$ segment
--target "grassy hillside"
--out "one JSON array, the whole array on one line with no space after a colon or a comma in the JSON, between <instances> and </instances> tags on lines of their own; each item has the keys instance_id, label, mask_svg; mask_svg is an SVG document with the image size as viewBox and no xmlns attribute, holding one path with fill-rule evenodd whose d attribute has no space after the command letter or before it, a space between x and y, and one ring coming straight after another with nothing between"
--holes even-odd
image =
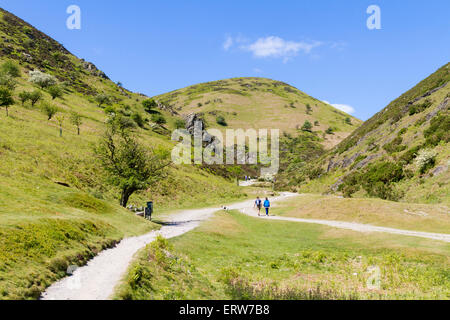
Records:
<instances>
[{"instance_id":1,"label":"grassy hillside","mask_svg":"<svg viewBox=\"0 0 450 320\"><path fill-rule=\"evenodd\" d=\"M409 201L407 202L450 203L450 192L449 188L450 174L448 168L450 164L449 132L450 128L450 64L446 64L434 73L395 100L357 129L348 137L324 156L318 164L308 168L304 171L315 170L318 174L310 179L300 176L294 177L299 173L292 172L291 184L296 184L295 180L301 181L299 190L306 192L331 192L342 191L345 196L375 196L387 199Z\"/></svg>"},{"instance_id":2,"label":"grassy hillside","mask_svg":"<svg viewBox=\"0 0 450 320\"><path fill-rule=\"evenodd\" d=\"M159 227L136 216L118 205L119 190L107 179L93 151L106 127L107 112L116 112L135 122L134 132L142 143L148 146L160 146L169 150L172 144L168 135L176 120L169 111L157 110L153 112L166 118L167 124L163 127L153 125L151 115L145 112L141 103L146 97L129 91L110 81L106 75L92 65L72 55L57 42L8 12L0 10L0 57L1 79L11 80L7 71L18 70L13 93L14 104L9 107L9 117L4 107L0 109L0 246L0 299L27 298L36 298L50 283L63 276L69 264L81 264L104 247L112 245L124 237L144 233ZM240 198L244 195L233 183L192 166L172 166L166 179L147 190L133 195L130 202L142 206L149 198L155 202L156 216L159 212L177 208L206 205ZM57 79L57 85L62 91L62 96L52 99L49 88L42 88L29 81L31 70L38 70ZM21 104L20 93L38 91L43 97L34 105L29 101ZM71 120L74 111L81 117L80 136ZM99 107L96 98L99 94L108 95L110 104ZM57 112L49 121L45 109L48 105L57 108ZM138 124L136 114L144 120ZM59 132L60 120L62 125L62 138Z\"/></svg>"},{"instance_id":3,"label":"grassy hillside","mask_svg":"<svg viewBox=\"0 0 450 320\"><path fill-rule=\"evenodd\" d=\"M200 228L167 242L162 239L155 242L142 251L117 293L118 299L288 299L448 299L450 294L448 274L449 264L449 248L447 243L417 238L382 234L366 234L316 225L255 219L236 212L223 212L203 224ZM373 265L380 270L380 289L367 288Z\"/></svg>"},{"instance_id":4,"label":"grassy hillside","mask_svg":"<svg viewBox=\"0 0 450 320\"><path fill-rule=\"evenodd\" d=\"M169 106L180 114L201 113L209 126L223 129L228 128L252 128L256 129L263 128L277 128L285 132L293 134L301 128L306 120L314 126L312 130L325 137L325 145L332 146L340 141L361 124L361 121L342 112L323 102L318 100L283 82L264 78L234 78L198 84L153 97L165 106ZM334 129L335 134L324 134L329 127ZM222 117L226 125L217 123L217 117Z\"/></svg>"}]
</instances>

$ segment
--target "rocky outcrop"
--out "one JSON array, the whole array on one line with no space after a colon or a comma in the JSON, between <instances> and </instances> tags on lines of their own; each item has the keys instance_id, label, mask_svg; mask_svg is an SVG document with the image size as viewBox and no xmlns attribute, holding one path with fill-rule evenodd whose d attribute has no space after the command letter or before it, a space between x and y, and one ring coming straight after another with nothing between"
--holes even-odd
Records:
<instances>
[{"instance_id":1,"label":"rocky outcrop","mask_svg":"<svg viewBox=\"0 0 450 320\"><path fill-rule=\"evenodd\" d=\"M202 131L203 142L207 144L210 144L214 142L218 142L218 141L217 137L210 135L205 129L205 125L203 119L196 113L190 113L192 114L188 114L185 118L185 127L188 132L192 135L194 134L195 126L196 123L200 122Z\"/></svg>"},{"instance_id":2,"label":"rocky outcrop","mask_svg":"<svg viewBox=\"0 0 450 320\"><path fill-rule=\"evenodd\" d=\"M444 110L450 106L448 106L449 104L450 98L446 97L443 102L431 112L428 115L427 113L426 119L427 121L434 117L435 116L440 112L438 111Z\"/></svg>"},{"instance_id":3,"label":"rocky outcrop","mask_svg":"<svg viewBox=\"0 0 450 320\"><path fill-rule=\"evenodd\" d=\"M109 77L102 71L97 68L93 63L86 61L83 58L82 60L81 58L83 70L84 69L93 75L104 79L109 80Z\"/></svg>"}]
</instances>

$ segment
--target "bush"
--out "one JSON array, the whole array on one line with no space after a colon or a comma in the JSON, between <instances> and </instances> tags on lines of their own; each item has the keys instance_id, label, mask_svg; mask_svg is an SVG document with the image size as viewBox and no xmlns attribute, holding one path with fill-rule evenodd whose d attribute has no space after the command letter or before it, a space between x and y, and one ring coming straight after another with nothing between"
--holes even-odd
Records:
<instances>
[{"instance_id":1,"label":"bush","mask_svg":"<svg viewBox=\"0 0 450 320\"><path fill-rule=\"evenodd\" d=\"M53 100L57 98L61 98L63 95L63 91L60 86L54 85L49 87L48 86L47 92L51 95L52 99Z\"/></svg>"},{"instance_id":2,"label":"bush","mask_svg":"<svg viewBox=\"0 0 450 320\"><path fill-rule=\"evenodd\" d=\"M142 103L143 106L145 111L149 113L151 113L152 109L156 107L157 105L157 103L152 99L145 99L147 100L143 100Z\"/></svg>"},{"instance_id":3,"label":"bush","mask_svg":"<svg viewBox=\"0 0 450 320\"><path fill-rule=\"evenodd\" d=\"M307 120L306 120L301 128L302 131L311 132L312 130L312 126L311 122L310 122Z\"/></svg>"},{"instance_id":4,"label":"bush","mask_svg":"<svg viewBox=\"0 0 450 320\"><path fill-rule=\"evenodd\" d=\"M31 102L32 106L34 106L40 99L41 101L42 95L41 91L37 90L35 90L29 94L29 98Z\"/></svg>"},{"instance_id":5,"label":"bush","mask_svg":"<svg viewBox=\"0 0 450 320\"><path fill-rule=\"evenodd\" d=\"M361 187L371 196L378 197L382 199L397 201L401 196L395 189L392 184L403 179L405 176L402 166L396 163L385 161L380 161L369 165L363 173L355 172L345 177L343 183L339 188L346 197L351 197L352 194L358 191Z\"/></svg>"},{"instance_id":6,"label":"bush","mask_svg":"<svg viewBox=\"0 0 450 320\"><path fill-rule=\"evenodd\" d=\"M418 154L415 161L416 166L421 174L423 174L427 172L430 168L434 167L435 163L435 159L437 154L435 150L427 149L422 149Z\"/></svg>"},{"instance_id":7,"label":"bush","mask_svg":"<svg viewBox=\"0 0 450 320\"><path fill-rule=\"evenodd\" d=\"M105 94L99 94L95 97L95 101L97 102L98 107L102 107L102 105L109 105L111 104L111 100L109 96Z\"/></svg>"},{"instance_id":8,"label":"bush","mask_svg":"<svg viewBox=\"0 0 450 320\"><path fill-rule=\"evenodd\" d=\"M400 156L399 160L401 163L402 161L404 165L409 164L416 158L419 151L422 147L421 145L417 146L416 146L410 149Z\"/></svg>"},{"instance_id":9,"label":"bush","mask_svg":"<svg viewBox=\"0 0 450 320\"><path fill-rule=\"evenodd\" d=\"M424 132L424 136L426 139L425 146L436 146L440 141L444 141L446 143L450 141L450 117L448 113L432 118L430 125Z\"/></svg>"},{"instance_id":10,"label":"bush","mask_svg":"<svg viewBox=\"0 0 450 320\"><path fill-rule=\"evenodd\" d=\"M352 125L351 118L350 117L346 117L345 119L345 123L351 125Z\"/></svg>"},{"instance_id":11,"label":"bush","mask_svg":"<svg viewBox=\"0 0 450 320\"><path fill-rule=\"evenodd\" d=\"M139 127L143 128L145 124L145 122L143 118L140 113L136 112L132 114L131 118Z\"/></svg>"},{"instance_id":12,"label":"bush","mask_svg":"<svg viewBox=\"0 0 450 320\"><path fill-rule=\"evenodd\" d=\"M390 154L394 153L395 152L400 152L406 149L407 148L405 145L401 145L403 141L402 137L400 136L398 136L390 142L384 145L383 148L383 149Z\"/></svg>"},{"instance_id":13,"label":"bush","mask_svg":"<svg viewBox=\"0 0 450 320\"><path fill-rule=\"evenodd\" d=\"M12 61L7 61L3 63L0 68L0 72L8 75L14 78L19 77L21 76L20 69L18 65Z\"/></svg>"},{"instance_id":14,"label":"bush","mask_svg":"<svg viewBox=\"0 0 450 320\"><path fill-rule=\"evenodd\" d=\"M227 123L224 117L222 116L218 116L216 119L217 124L221 125L222 126L227 126Z\"/></svg>"},{"instance_id":15,"label":"bush","mask_svg":"<svg viewBox=\"0 0 450 320\"><path fill-rule=\"evenodd\" d=\"M175 127L178 129L182 129L185 128L185 123L184 121L180 119L176 119L175 123Z\"/></svg>"},{"instance_id":16,"label":"bush","mask_svg":"<svg viewBox=\"0 0 450 320\"><path fill-rule=\"evenodd\" d=\"M151 118L153 122L157 124L162 125L167 123L166 119L160 114L153 114Z\"/></svg>"},{"instance_id":17,"label":"bush","mask_svg":"<svg viewBox=\"0 0 450 320\"><path fill-rule=\"evenodd\" d=\"M424 111L426 109L432 105L432 102L428 99L423 102L423 103L415 105L412 105L409 109L409 114L410 116L416 114L416 113L420 113Z\"/></svg>"},{"instance_id":18,"label":"bush","mask_svg":"<svg viewBox=\"0 0 450 320\"><path fill-rule=\"evenodd\" d=\"M328 127L330 128L326 129L325 133L330 135L335 133L334 132L334 131L332 127Z\"/></svg>"},{"instance_id":19,"label":"bush","mask_svg":"<svg viewBox=\"0 0 450 320\"><path fill-rule=\"evenodd\" d=\"M44 102L44 103L41 104L41 109L43 113L47 115L49 121L50 120L51 120L56 113L58 112L58 108L52 104Z\"/></svg>"},{"instance_id":20,"label":"bush","mask_svg":"<svg viewBox=\"0 0 450 320\"><path fill-rule=\"evenodd\" d=\"M36 71L30 71L29 75L30 75L29 81L34 84L38 85L42 88L46 88L55 85L57 82L56 78L53 76L42 72L38 70L34 70Z\"/></svg>"}]
</instances>

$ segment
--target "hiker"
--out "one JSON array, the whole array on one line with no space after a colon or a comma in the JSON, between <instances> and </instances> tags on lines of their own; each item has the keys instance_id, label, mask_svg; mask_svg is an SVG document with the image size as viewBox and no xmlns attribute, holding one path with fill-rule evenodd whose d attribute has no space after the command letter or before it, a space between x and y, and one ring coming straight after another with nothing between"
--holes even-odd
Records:
<instances>
[{"instance_id":1,"label":"hiker","mask_svg":"<svg viewBox=\"0 0 450 320\"><path fill-rule=\"evenodd\" d=\"M269 201L267 197L266 196L264 203L264 207L266 212L266 216L270 216L269 215L270 201Z\"/></svg>"},{"instance_id":2,"label":"hiker","mask_svg":"<svg viewBox=\"0 0 450 320\"><path fill-rule=\"evenodd\" d=\"M260 216L260 213L262 205L262 200L258 197L257 197L254 204L254 208L257 208L258 210L258 216Z\"/></svg>"}]
</instances>

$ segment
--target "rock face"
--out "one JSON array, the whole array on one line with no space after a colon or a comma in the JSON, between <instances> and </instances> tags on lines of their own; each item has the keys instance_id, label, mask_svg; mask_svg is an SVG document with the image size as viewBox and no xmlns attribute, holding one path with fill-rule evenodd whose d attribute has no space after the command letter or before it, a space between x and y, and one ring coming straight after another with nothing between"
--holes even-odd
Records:
<instances>
[{"instance_id":1,"label":"rock face","mask_svg":"<svg viewBox=\"0 0 450 320\"><path fill-rule=\"evenodd\" d=\"M82 67L93 75L104 79L109 80L109 78L104 72L100 70L92 63L81 59L82 63Z\"/></svg>"},{"instance_id":2,"label":"rock face","mask_svg":"<svg viewBox=\"0 0 450 320\"><path fill-rule=\"evenodd\" d=\"M203 140L206 144L210 144L216 142L218 142L218 139L214 136L210 135L205 129L205 125L203 120L199 115L195 113L190 113L192 114L188 114L185 118L185 127L188 132L192 135L194 134L195 126L196 121L201 123L202 134Z\"/></svg>"}]
</instances>

